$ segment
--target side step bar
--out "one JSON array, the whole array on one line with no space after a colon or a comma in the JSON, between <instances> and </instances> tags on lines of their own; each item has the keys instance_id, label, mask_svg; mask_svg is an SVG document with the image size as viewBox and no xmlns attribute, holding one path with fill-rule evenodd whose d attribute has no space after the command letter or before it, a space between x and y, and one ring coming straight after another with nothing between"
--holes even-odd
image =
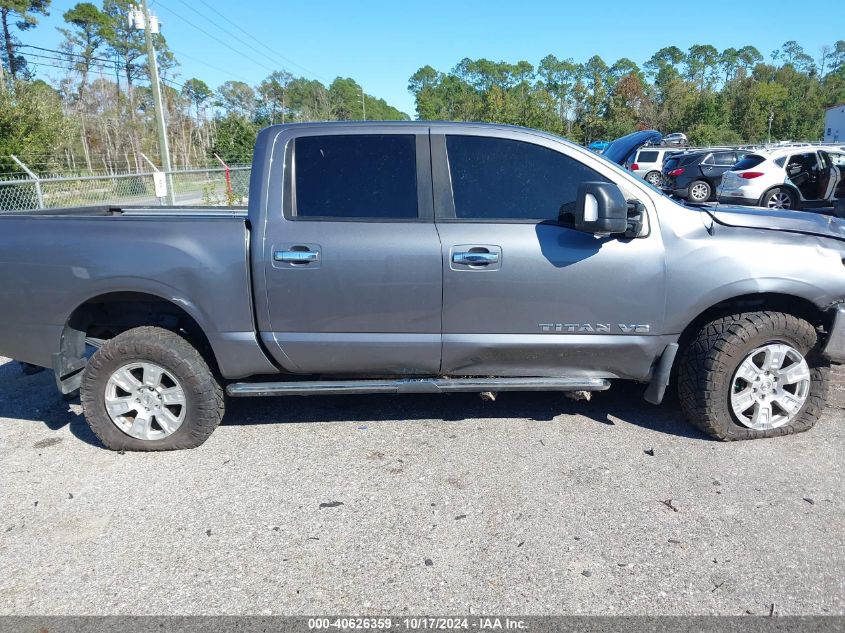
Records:
<instances>
[{"instance_id":1,"label":"side step bar","mask_svg":"<svg viewBox=\"0 0 845 633\"><path fill-rule=\"evenodd\" d=\"M545 377L531 378L514 377L516 378L437 378L382 380L315 381L270 382L256 383L235 383L227 386L226 391L230 397L244 397L284 396L368 394L378 393L399 394L426 394L456 392L515 391L603 391L610 387L609 380L598 378Z\"/></svg>"}]
</instances>

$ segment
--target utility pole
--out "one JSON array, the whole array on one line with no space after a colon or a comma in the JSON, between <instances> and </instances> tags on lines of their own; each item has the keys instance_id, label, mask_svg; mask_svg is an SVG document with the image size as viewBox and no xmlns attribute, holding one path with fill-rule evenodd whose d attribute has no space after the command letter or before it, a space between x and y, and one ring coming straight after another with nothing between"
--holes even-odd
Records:
<instances>
[{"instance_id":1,"label":"utility pole","mask_svg":"<svg viewBox=\"0 0 845 633\"><path fill-rule=\"evenodd\" d=\"M363 120L367 119L366 115L365 100L365 95L363 89L363 87L359 87L359 89L361 96L362 110L363 116Z\"/></svg>"},{"instance_id":2,"label":"utility pole","mask_svg":"<svg viewBox=\"0 0 845 633\"><path fill-rule=\"evenodd\" d=\"M167 185L167 200L169 205L174 205L175 201L165 118L156 58L152 37L153 32L147 0L142 0L141 8L143 13L150 79L154 102L159 141L159 150L163 169L165 173Z\"/></svg>"},{"instance_id":3,"label":"utility pole","mask_svg":"<svg viewBox=\"0 0 845 633\"><path fill-rule=\"evenodd\" d=\"M768 143L771 144L771 130L772 124L774 117L774 112L770 111L768 118Z\"/></svg>"}]
</instances>

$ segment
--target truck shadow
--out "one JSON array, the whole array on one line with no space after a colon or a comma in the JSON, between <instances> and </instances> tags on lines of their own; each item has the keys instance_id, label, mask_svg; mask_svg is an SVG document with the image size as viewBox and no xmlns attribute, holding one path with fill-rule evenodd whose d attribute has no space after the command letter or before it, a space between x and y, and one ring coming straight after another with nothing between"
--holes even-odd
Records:
<instances>
[{"instance_id":1,"label":"truck shadow","mask_svg":"<svg viewBox=\"0 0 845 633\"><path fill-rule=\"evenodd\" d=\"M695 429L685 421L675 398L669 396L663 406L649 405L642 398L645 385L618 383L607 392L593 394L591 401L572 401L559 392L520 392L500 393L495 402L484 401L476 394L420 395L372 395L267 398L232 398L227 401L227 411L223 424L227 426L272 423L336 422L368 423L428 420L450 423L462 423L488 419L551 422L559 415L580 415L603 425L630 424L654 431L685 438L710 441L709 437Z\"/></svg>"},{"instance_id":2,"label":"truck shadow","mask_svg":"<svg viewBox=\"0 0 845 633\"><path fill-rule=\"evenodd\" d=\"M617 383L609 391L595 394L590 402L573 401L556 392L523 392L501 393L495 402L483 401L477 394L420 395L373 395L229 399L223 424L228 426L262 424L325 422L368 424L382 422L432 420L447 423L463 423L487 419L550 422L560 415L580 415L603 425L630 424L661 433L697 440L710 439L686 423L675 400L671 398L659 408L642 401L643 385ZM18 363L8 362L0 366L0 416L5 424L32 422L42 424L53 432L67 427L76 438L95 446L103 446L88 427L80 412L78 399L67 402L56 392L52 372L44 371L32 376L23 376Z\"/></svg>"},{"instance_id":3,"label":"truck shadow","mask_svg":"<svg viewBox=\"0 0 845 633\"><path fill-rule=\"evenodd\" d=\"M30 376L23 375L19 364L15 362L0 363L0 418L3 424L28 423L40 423L53 432L67 427L74 436L87 443L99 447L103 446L91 431L82 415L71 409L72 402L65 401L56 389L53 373L46 370Z\"/></svg>"}]
</instances>

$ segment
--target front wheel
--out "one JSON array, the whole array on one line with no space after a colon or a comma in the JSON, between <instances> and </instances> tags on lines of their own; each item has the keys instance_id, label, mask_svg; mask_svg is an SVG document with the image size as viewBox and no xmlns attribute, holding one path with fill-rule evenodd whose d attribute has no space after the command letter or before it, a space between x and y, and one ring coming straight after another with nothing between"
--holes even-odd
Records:
<instances>
[{"instance_id":1,"label":"front wheel","mask_svg":"<svg viewBox=\"0 0 845 633\"><path fill-rule=\"evenodd\" d=\"M185 339L170 331L155 327L139 327L125 332L107 341L90 359L82 379L81 398L86 419L91 429L107 448L114 450L148 451L193 448L203 443L220 423L224 410L223 393L204 359Z\"/></svg>"},{"instance_id":2,"label":"front wheel","mask_svg":"<svg viewBox=\"0 0 845 633\"><path fill-rule=\"evenodd\" d=\"M728 316L708 323L688 345L681 359L679 370L679 395L682 408L689 421L705 433L724 441L773 437L806 431L816 423L824 408L828 386L829 364L820 354L816 331L811 324L792 315L775 312L753 312Z\"/></svg>"}]
</instances>

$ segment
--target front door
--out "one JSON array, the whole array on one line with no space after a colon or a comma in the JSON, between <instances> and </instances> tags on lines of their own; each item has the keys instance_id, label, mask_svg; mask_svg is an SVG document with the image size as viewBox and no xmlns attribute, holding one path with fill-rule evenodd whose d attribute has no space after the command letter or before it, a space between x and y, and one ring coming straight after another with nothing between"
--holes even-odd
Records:
<instances>
[{"instance_id":1,"label":"front door","mask_svg":"<svg viewBox=\"0 0 845 633\"><path fill-rule=\"evenodd\" d=\"M415 134L396 127L381 134L340 133L311 135L306 128L286 144L283 207L278 218L267 222L265 276L272 340L268 342L278 362L290 371L305 373L435 374L439 370L441 349L440 322L442 303L442 278L439 241L433 218L431 199L430 158L427 128Z\"/></svg>"},{"instance_id":2,"label":"front door","mask_svg":"<svg viewBox=\"0 0 845 633\"><path fill-rule=\"evenodd\" d=\"M624 240L579 232L558 222L559 213L574 203L579 184L584 181L608 181L609 167L585 164L588 160L567 146L527 134L503 131L500 138L467 134L438 134L432 129L432 153L438 230L441 238L443 262L443 373L454 375L499 375L548 376L591 373L596 376L646 377L652 360L660 352L665 288L663 246L656 223L647 229L642 237Z\"/></svg>"}]
</instances>

